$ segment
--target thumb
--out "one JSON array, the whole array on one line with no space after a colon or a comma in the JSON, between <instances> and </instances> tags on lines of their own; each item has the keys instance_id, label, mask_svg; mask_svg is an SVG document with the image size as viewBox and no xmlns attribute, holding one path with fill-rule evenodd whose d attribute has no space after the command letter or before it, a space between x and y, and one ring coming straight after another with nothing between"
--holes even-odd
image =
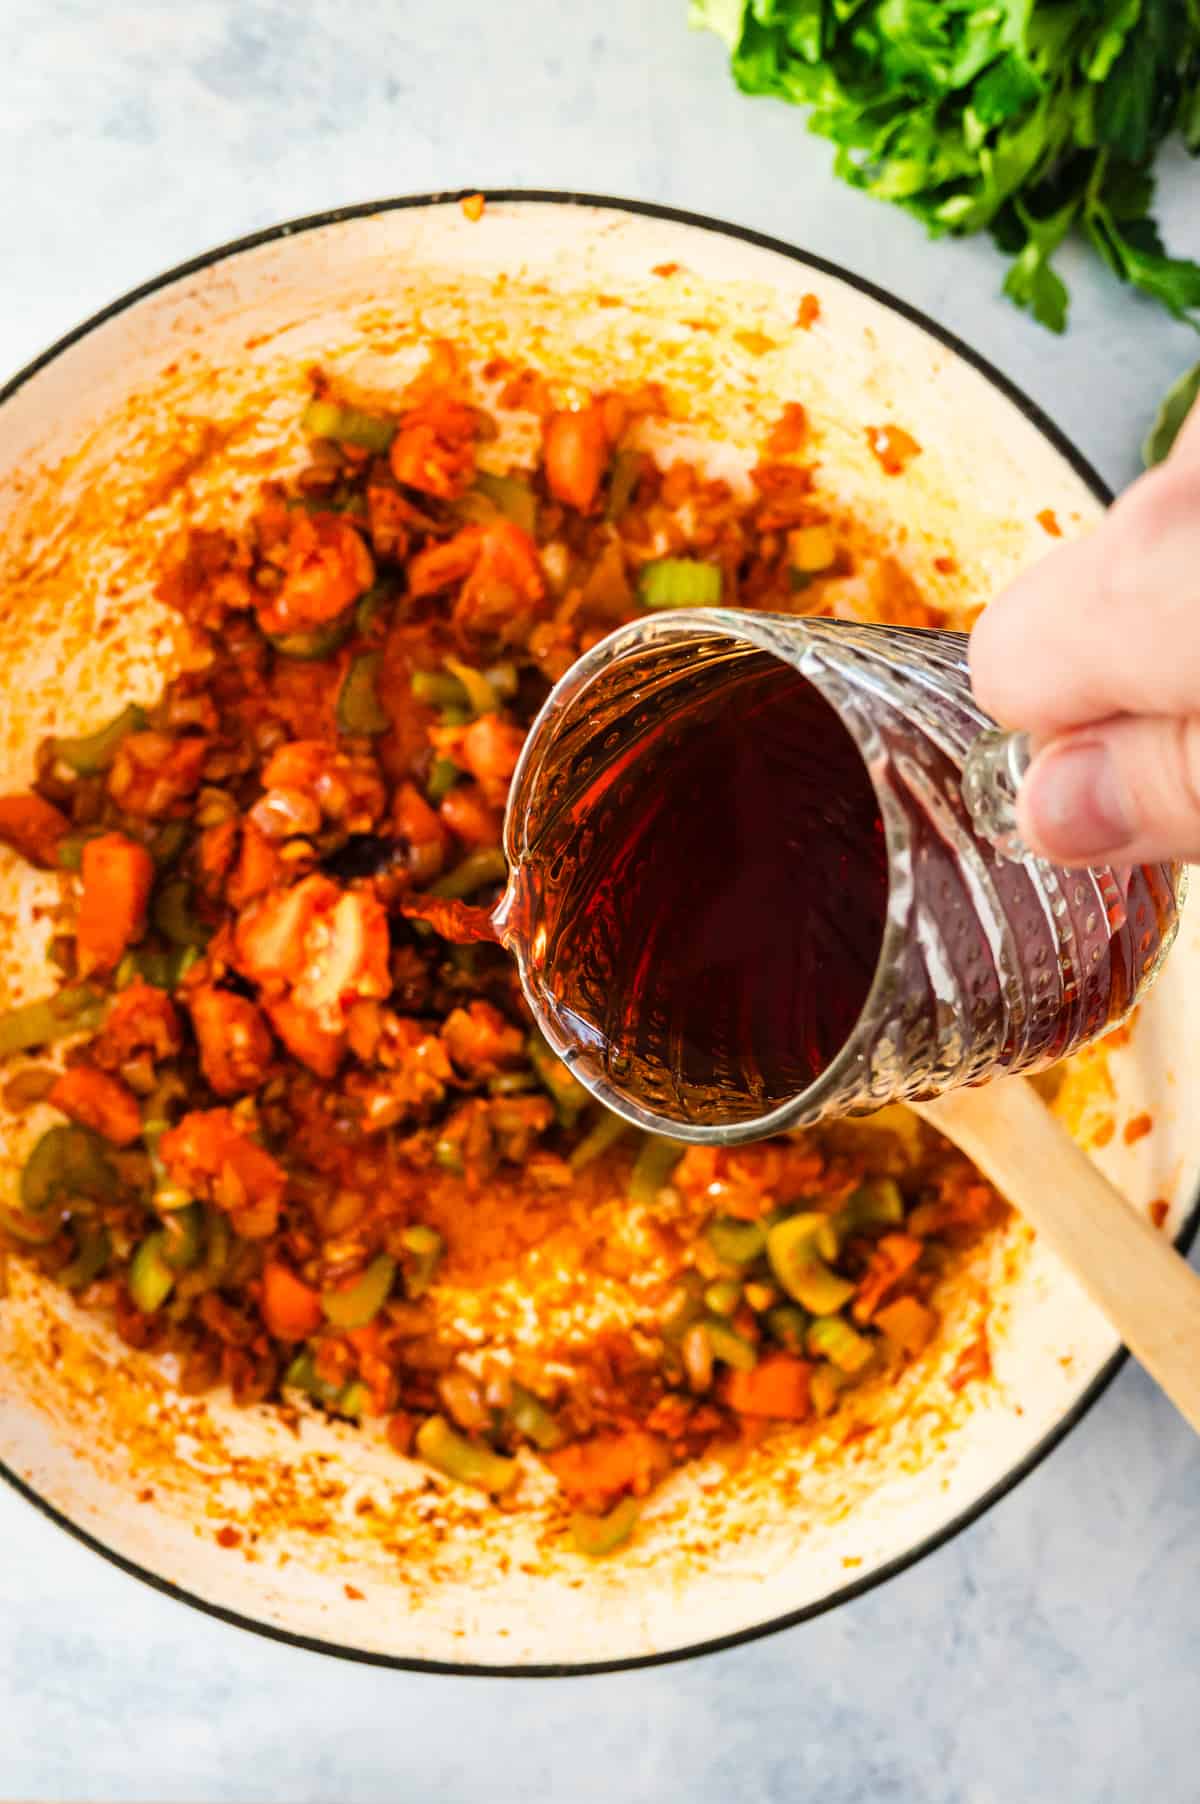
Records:
<instances>
[{"instance_id":1,"label":"thumb","mask_svg":"<svg viewBox=\"0 0 1200 1804\"><path fill-rule=\"evenodd\" d=\"M1018 825L1029 848L1056 863L1070 865L1139 863L1176 860L1200 862L1200 718L1120 717L1061 736L1040 749L1023 782L1018 799Z\"/></svg>"}]
</instances>

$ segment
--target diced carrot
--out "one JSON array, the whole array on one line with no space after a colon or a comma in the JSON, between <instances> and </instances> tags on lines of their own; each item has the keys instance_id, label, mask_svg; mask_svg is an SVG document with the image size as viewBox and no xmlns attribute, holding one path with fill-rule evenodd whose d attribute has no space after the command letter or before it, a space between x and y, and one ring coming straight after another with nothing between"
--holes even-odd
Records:
<instances>
[{"instance_id":1,"label":"diced carrot","mask_svg":"<svg viewBox=\"0 0 1200 1804\"><path fill-rule=\"evenodd\" d=\"M0 841L10 846L31 863L48 869L56 865L59 842L69 830L70 824L66 817L50 803L35 794L0 796Z\"/></svg>"},{"instance_id":2,"label":"diced carrot","mask_svg":"<svg viewBox=\"0 0 1200 1804\"><path fill-rule=\"evenodd\" d=\"M464 845L475 848L494 846L500 843L503 819L501 810L486 800L480 787L474 783L459 783L446 794L440 805L441 819Z\"/></svg>"},{"instance_id":3,"label":"diced carrot","mask_svg":"<svg viewBox=\"0 0 1200 1804\"><path fill-rule=\"evenodd\" d=\"M932 1337L937 1325L937 1319L933 1311L913 1297L902 1297L876 1311L873 1323L906 1353L914 1355L922 1351Z\"/></svg>"},{"instance_id":4,"label":"diced carrot","mask_svg":"<svg viewBox=\"0 0 1200 1804\"><path fill-rule=\"evenodd\" d=\"M86 842L82 856L82 890L76 932L77 963L80 977L114 969L129 945L139 939L144 929L147 904L154 878L154 863L146 848L118 833L107 833Z\"/></svg>"},{"instance_id":5,"label":"diced carrot","mask_svg":"<svg viewBox=\"0 0 1200 1804\"><path fill-rule=\"evenodd\" d=\"M182 1035L178 1014L170 998L164 991L139 979L117 995L98 1038L93 1045L93 1055L101 1066L115 1070L136 1056L148 1053L152 1061L165 1059L180 1051Z\"/></svg>"},{"instance_id":6,"label":"diced carrot","mask_svg":"<svg viewBox=\"0 0 1200 1804\"><path fill-rule=\"evenodd\" d=\"M555 498L586 514L593 510L608 461L611 447L603 403L597 402L584 409L553 413L545 424L543 442L543 463L548 486Z\"/></svg>"},{"instance_id":7,"label":"diced carrot","mask_svg":"<svg viewBox=\"0 0 1200 1804\"><path fill-rule=\"evenodd\" d=\"M266 1009L273 1028L289 1052L319 1076L329 1078L336 1074L346 1048L346 1036L344 1032L325 1027L312 1011L301 1006L292 999L284 997L267 1003Z\"/></svg>"},{"instance_id":8,"label":"diced carrot","mask_svg":"<svg viewBox=\"0 0 1200 1804\"><path fill-rule=\"evenodd\" d=\"M234 908L240 909L259 896L264 894L278 882L285 868L276 845L248 819L243 824L240 850L237 863L227 886L227 898Z\"/></svg>"},{"instance_id":9,"label":"diced carrot","mask_svg":"<svg viewBox=\"0 0 1200 1804\"><path fill-rule=\"evenodd\" d=\"M130 1145L139 1138L142 1127L140 1108L136 1097L123 1081L93 1066L80 1065L69 1068L60 1075L46 1100L73 1120L120 1146Z\"/></svg>"},{"instance_id":10,"label":"diced carrot","mask_svg":"<svg viewBox=\"0 0 1200 1804\"><path fill-rule=\"evenodd\" d=\"M525 1037L519 1029L509 1023L493 1005L483 1000L473 1000L464 1007L455 1008L447 1017L442 1028L442 1037L452 1060L459 1069L476 1078L485 1078L522 1063L525 1056Z\"/></svg>"},{"instance_id":11,"label":"diced carrot","mask_svg":"<svg viewBox=\"0 0 1200 1804\"><path fill-rule=\"evenodd\" d=\"M263 1318L269 1331L280 1339L294 1341L305 1339L319 1327L323 1318L319 1292L305 1283L285 1264L271 1260L263 1268L261 1306Z\"/></svg>"},{"instance_id":12,"label":"diced carrot","mask_svg":"<svg viewBox=\"0 0 1200 1804\"><path fill-rule=\"evenodd\" d=\"M723 1399L733 1411L743 1415L793 1421L805 1420L810 1411L810 1381L813 1368L811 1363L781 1351L766 1356L748 1371L733 1370L728 1373L723 1384Z\"/></svg>"},{"instance_id":13,"label":"diced carrot","mask_svg":"<svg viewBox=\"0 0 1200 1804\"><path fill-rule=\"evenodd\" d=\"M393 805L393 823L396 833L407 844L410 866L418 880L428 880L439 875L444 865L448 842L446 828L436 811L422 795L414 783L405 781L397 788Z\"/></svg>"},{"instance_id":14,"label":"diced carrot","mask_svg":"<svg viewBox=\"0 0 1200 1804\"><path fill-rule=\"evenodd\" d=\"M924 1243L910 1234L884 1234L875 1247L866 1273L860 1282L852 1306L852 1313L856 1321L863 1323L870 1321L883 1299L918 1262L924 1249Z\"/></svg>"},{"instance_id":15,"label":"diced carrot","mask_svg":"<svg viewBox=\"0 0 1200 1804\"><path fill-rule=\"evenodd\" d=\"M601 1513L619 1496L628 1492L643 1496L666 1471L670 1463L667 1445L661 1438L639 1429L630 1429L618 1433L602 1434L571 1444L549 1455L547 1461L566 1494L583 1509Z\"/></svg>"},{"instance_id":16,"label":"diced carrot","mask_svg":"<svg viewBox=\"0 0 1200 1804\"><path fill-rule=\"evenodd\" d=\"M253 1091L264 1082L273 1061L274 1045L262 1014L252 1001L234 992L209 984L191 987L186 997L198 1043L203 1074L218 1095L230 1097Z\"/></svg>"},{"instance_id":17,"label":"diced carrot","mask_svg":"<svg viewBox=\"0 0 1200 1804\"><path fill-rule=\"evenodd\" d=\"M243 1130L228 1107L188 1113L160 1138L159 1151L171 1178L190 1194L201 1197L229 1214L235 1231L246 1238L267 1238L275 1232L287 1182L284 1168Z\"/></svg>"},{"instance_id":18,"label":"diced carrot","mask_svg":"<svg viewBox=\"0 0 1200 1804\"><path fill-rule=\"evenodd\" d=\"M365 540L350 519L334 514L310 515L299 510L288 516L285 535L272 550L273 559L284 568L284 580L280 588L258 605L258 619L264 633L285 634L318 626L342 613L374 580L374 561Z\"/></svg>"}]
</instances>

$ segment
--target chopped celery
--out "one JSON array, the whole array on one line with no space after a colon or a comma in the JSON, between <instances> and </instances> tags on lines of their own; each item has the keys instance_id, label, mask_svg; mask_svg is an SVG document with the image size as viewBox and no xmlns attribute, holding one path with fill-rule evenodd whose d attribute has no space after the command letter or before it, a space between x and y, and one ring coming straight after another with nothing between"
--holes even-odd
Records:
<instances>
[{"instance_id":1,"label":"chopped celery","mask_svg":"<svg viewBox=\"0 0 1200 1804\"><path fill-rule=\"evenodd\" d=\"M641 472L642 464L641 454L633 450L623 449L616 452L611 463L606 514L608 520L614 522L619 520L628 508L633 498Z\"/></svg>"},{"instance_id":2,"label":"chopped celery","mask_svg":"<svg viewBox=\"0 0 1200 1804\"><path fill-rule=\"evenodd\" d=\"M103 1016L102 997L98 991L83 985L71 985L49 997L23 1005L0 1016L0 1058L51 1043L73 1034L93 1030L100 1026Z\"/></svg>"},{"instance_id":3,"label":"chopped celery","mask_svg":"<svg viewBox=\"0 0 1200 1804\"><path fill-rule=\"evenodd\" d=\"M504 853L499 847L479 849L470 853L448 873L429 887L428 894L448 899L461 899L488 885L506 881L508 869Z\"/></svg>"},{"instance_id":4,"label":"chopped celery","mask_svg":"<svg viewBox=\"0 0 1200 1804\"><path fill-rule=\"evenodd\" d=\"M713 1358L737 1370L746 1371L753 1369L757 1362L757 1351L754 1344L738 1333L727 1322L717 1319L710 1319L703 1323Z\"/></svg>"},{"instance_id":5,"label":"chopped celery","mask_svg":"<svg viewBox=\"0 0 1200 1804\"><path fill-rule=\"evenodd\" d=\"M354 611L350 610L323 625L310 630L278 635L268 635L269 641L277 653L285 657L302 661L316 661L331 655L344 644L354 626Z\"/></svg>"},{"instance_id":6,"label":"chopped celery","mask_svg":"<svg viewBox=\"0 0 1200 1804\"><path fill-rule=\"evenodd\" d=\"M408 1297L415 1300L425 1294L433 1280L444 1249L444 1240L437 1230L425 1224L417 1223L404 1228L399 1239L406 1255L404 1270L405 1290Z\"/></svg>"},{"instance_id":7,"label":"chopped celery","mask_svg":"<svg viewBox=\"0 0 1200 1804\"><path fill-rule=\"evenodd\" d=\"M172 878L158 886L152 906L152 919L155 927L175 947L204 947L211 936L210 930L193 914L193 892L190 884L185 878ZM163 977L169 976L169 967L165 967ZM165 981L158 987L169 987Z\"/></svg>"},{"instance_id":8,"label":"chopped celery","mask_svg":"<svg viewBox=\"0 0 1200 1804\"><path fill-rule=\"evenodd\" d=\"M639 1501L632 1497L625 1497L603 1516L594 1516L581 1513L572 1514L570 1525L571 1535L576 1551L589 1558L603 1557L629 1542L640 1515Z\"/></svg>"},{"instance_id":9,"label":"chopped celery","mask_svg":"<svg viewBox=\"0 0 1200 1804\"><path fill-rule=\"evenodd\" d=\"M809 1327L807 1338L808 1351L815 1356L827 1359L841 1371L852 1374L861 1370L871 1359L873 1352L872 1341L860 1334L841 1316L833 1315L817 1318Z\"/></svg>"},{"instance_id":10,"label":"chopped celery","mask_svg":"<svg viewBox=\"0 0 1200 1804\"><path fill-rule=\"evenodd\" d=\"M155 1231L142 1240L135 1253L129 1270L129 1290L135 1304L145 1314L153 1314L166 1302L175 1284L175 1274L163 1256L163 1234Z\"/></svg>"},{"instance_id":11,"label":"chopped celery","mask_svg":"<svg viewBox=\"0 0 1200 1804\"><path fill-rule=\"evenodd\" d=\"M206 1211L206 1240L203 1261L199 1271L210 1286L219 1284L224 1275L232 1248L232 1233L228 1219L222 1212L214 1208Z\"/></svg>"},{"instance_id":12,"label":"chopped celery","mask_svg":"<svg viewBox=\"0 0 1200 1804\"><path fill-rule=\"evenodd\" d=\"M146 727L147 715L142 707L131 704L104 727L89 735L71 738L56 738L51 741L54 757L64 762L79 775L94 775L105 771L112 762L121 743L128 734Z\"/></svg>"},{"instance_id":13,"label":"chopped celery","mask_svg":"<svg viewBox=\"0 0 1200 1804\"><path fill-rule=\"evenodd\" d=\"M384 1253L377 1256L349 1286L323 1291L321 1298L321 1307L327 1319L335 1326L345 1329L357 1329L365 1326L377 1316L391 1290L396 1272L396 1261L389 1255Z\"/></svg>"},{"instance_id":14,"label":"chopped celery","mask_svg":"<svg viewBox=\"0 0 1200 1804\"><path fill-rule=\"evenodd\" d=\"M459 766L451 759L439 756L432 763L426 785L426 794L431 804L438 805L455 786L463 774Z\"/></svg>"},{"instance_id":15,"label":"chopped celery","mask_svg":"<svg viewBox=\"0 0 1200 1804\"><path fill-rule=\"evenodd\" d=\"M480 670L448 655L443 660L446 669L459 684L469 706L476 717L494 712L498 704L498 698L487 676Z\"/></svg>"},{"instance_id":16,"label":"chopped celery","mask_svg":"<svg viewBox=\"0 0 1200 1804\"><path fill-rule=\"evenodd\" d=\"M501 700L511 700L518 694L519 680L517 669L512 662L504 661L488 667L484 673L496 697Z\"/></svg>"},{"instance_id":17,"label":"chopped celery","mask_svg":"<svg viewBox=\"0 0 1200 1804\"><path fill-rule=\"evenodd\" d=\"M386 576L377 579L355 604L354 623L358 632L364 635L369 634L396 598L397 590L395 582Z\"/></svg>"},{"instance_id":18,"label":"chopped celery","mask_svg":"<svg viewBox=\"0 0 1200 1804\"><path fill-rule=\"evenodd\" d=\"M715 1216L709 1220L705 1232L707 1242L722 1264L735 1267L748 1267L761 1255L765 1247L765 1233L757 1221L745 1221L731 1217Z\"/></svg>"},{"instance_id":19,"label":"chopped celery","mask_svg":"<svg viewBox=\"0 0 1200 1804\"><path fill-rule=\"evenodd\" d=\"M554 1102L561 1124L568 1129L572 1128L582 1110L589 1103L589 1094L563 1061L559 1059L542 1037L535 1033L528 1041L527 1048L530 1059L538 1078Z\"/></svg>"},{"instance_id":20,"label":"chopped celery","mask_svg":"<svg viewBox=\"0 0 1200 1804\"><path fill-rule=\"evenodd\" d=\"M718 567L695 559L685 558L661 558L645 564L640 573L638 588L639 599L644 607L654 609L713 606L720 602L722 595L722 573Z\"/></svg>"},{"instance_id":21,"label":"chopped celery","mask_svg":"<svg viewBox=\"0 0 1200 1804\"><path fill-rule=\"evenodd\" d=\"M817 1248L818 1235L827 1227L830 1218L818 1212L804 1212L784 1218L769 1229L767 1237L768 1257L776 1278L788 1295L816 1315L833 1315L853 1296L855 1285L837 1275L825 1262Z\"/></svg>"},{"instance_id":22,"label":"chopped celery","mask_svg":"<svg viewBox=\"0 0 1200 1804\"><path fill-rule=\"evenodd\" d=\"M417 1452L430 1465L447 1476L497 1495L508 1491L517 1479L519 1469L516 1461L502 1457L486 1447L471 1441L455 1432L443 1417L435 1415L422 1422L417 1430L415 1440Z\"/></svg>"},{"instance_id":23,"label":"chopped celery","mask_svg":"<svg viewBox=\"0 0 1200 1804\"><path fill-rule=\"evenodd\" d=\"M838 1217L838 1225L843 1236L848 1236L863 1228L877 1226L894 1226L903 1223L905 1213L903 1196L895 1180L887 1177L867 1179L848 1199Z\"/></svg>"},{"instance_id":24,"label":"chopped celery","mask_svg":"<svg viewBox=\"0 0 1200 1804\"><path fill-rule=\"evenodd\" d=\"M21 1173L20 1194L22 1209L37 1216L53 1204L67 1204L76 1199L108 1200L116 1194L116 1175L105 1156L103 1144L99 1137L83 1127L72 1124L52 1127L44 1133L32 1150Z\"/></svg>"},{"instance_id":25,"label":"chopped celery","mask_svg":"<svg viewBox=\"0 0 1200 1804\"><path fill-rule=\"evenodd\" d=\"M357 1421L366 1411L370 1403L370 1392L365 1383L357 1379L352 1379L346 1383L338 1395L334 1407L338 1413Z\"/></svg>"},{"instance_id":26,"label":"chopped celery","mask_svg":"<svg viewBox=\"0 0 1200 1804\"><path fill-rule=\"evenodd\" d=\"M111 1253L111 1243L107 1228L101 1223L85 1221L77 1231L75 1258L57 1273L57 1281L67 1289L81 1291L98 1278L108 1264Z\"/></svg>"},{"instance_id":27,"label":"chopped celery","mask_svg":"<svg viewBox=\"0 0 1200 1804\"><path fill-rule=\"evenodd\" d=\"M495 475L479 469L475 479L475 491L485 499L497 513L519 527L531 537L535 536L537 524L537 499L527 480L511 475Z\"/></svg>"},{"instance_id":28,"label":"chopped celery","mask_svg":"<svg viewBox=\"0 0 1200 1804\"><path fill-rule=\"evenodd\" d=\"M314 398L307 405L301 418L301 428L309 437L331 439L350 444L380 455L389 448L397 428L393 421L355 407L340 404L324 398Z\"/></svg>"},{"instance_id":29,"label":"chopped celery","mask_svg":"<svg viewBox=\"0 0 1200 1804\"><path fill-rule=\"evenodd\" d=\"M668 1296L661 1312L659 1322L661 1332L668 1338L676 1338L700 1318L703 1312L703 1283L694 1272L687 1272Z\"/></svg>"},{"instance_id":30,"label":"chopped celery","mask_svg":"<svg viewBox=\"0 0 1200 1804\"><path fill-rule=\"evenodd\" d=\"M410 691L415 700L439 708L453 707L462 704L465 698L465 690L456 677L446 671L416 670L410 679Z\"/></svg>"},{"instance_id":31,"label":"chopped celery","mask_svg":"<svg viewBox=\"0 0 1200 1804\"><path fill-rule=\"evenodd\" d=\"M766 1312L765 1319L767 1327L774 1339L787 1351L799 1356L805 1352L809 1316L805 1311L793 1304L777 1304Z\"/></svg>"},{"instance_id":32,"label":"chopped celery","mask_svg":"<svg viewBox=\"0 0 1200 1804\"><path fill-rule=\"evenodd\" d=\"M337 1407L347 1388L330 1383L320 1378L316 1370L313 1354L309 1348L304 1348L293 1358L283 1378L283 1387L298 1389L329 1407Z\"/></svg>"},{"instance_id":33,"label":"chopped celery","mask_svg":"<svg viewBox=\"0 0 1200 1804\"><path fill-rule=\"evenodd\" d=\"M623 1138L633 1131L630 1124L610 1111L604 1109L597 1122L577 1144L569 1156L569 1163L574 1171L582 1170L606 1153Z\"/></svg>"},{"instance_id":34,"label":"chopped celery","mask_svg":"<svg viewBox=\"0 0 1200 1804\"><path fill-rule=\"evenodd\" d=\"M390 724L390 717L379 699L378 682L382 664L382 652L370 651L359 654L352 659L339 690L336 705L336 718L339 729L347 734L371 736L384 732Z\"/></svg>"},{"instance_id":35,"label":"chopped celery","mask_svg":"<svg viewBox=\"0 0 1200 1804\"><path fill-rule=\"evenodd\" d=\"M168 821L158 832L151 849L156 865L163 866L171 864L178 856L187 842L189 831L188 823L182 820Z\"/></svg>"},{"instance_id":36,"label":"chopped celery","mask_svg":"<svg viewBox=\"0 0 1200 1804\"><path fill-rule=\"evenodd\" d=\"M685 1151L683 1144L658 1135L646 1134L643 1139L629 1179L629 1196L632 1201L643 1204L653 1204Z\"/></svg>"},{"instance_id":37,"label":"chopped celery","mask_svg":"<svg viewBox=\"0 0 1200 1804\"><path fill-rule=\"evenodd\" d=\"M531 1441L540 1451L551 1451L561 1445L564 1438L563 1432L555 1418L540 1398L520 1385L513 1383L510 1402L506 1414L511 1427Z\"/></svg>"},{"instance_id":38,"label":"chopped celery","mask_svg":"<svg viewBox=\"0 0 1200 1804\"><path fill-rule=\"evenodd\" d=\"M813 1406L819 1416L827 1416L837 1404L839 1394L848 1384L848 1375L830 1362L824 1360L813 1372L810 1382L810 1394Z\"/></svg>"},{"instance_id":39,"label":"chopped celery","mask_svg":"<svg viewBox=\"0 0 1200 1804\"><path fill-rule=\"evenodd\" d=\"M704 1294L704 1302L707 1309L714 1315L721 1317L729 1317L735 1313L742 1301L743 1296L742 1285L735 1280L719 1279L707 1285Z\"/></svg>"},{"instance_id":40,"label":"chopped celery","mask_svg":"<svg viewBox=\"0 0 1200 1804\"><path fill-rule=\"evenodd\" d=\"M182 1208L170 1211L163 1222L161 1253L166 1264L174 1271L188 1270L198 1265L204 1245L204 1211L198 1203L193 1202Z\"/></svg>"}]
</instances>

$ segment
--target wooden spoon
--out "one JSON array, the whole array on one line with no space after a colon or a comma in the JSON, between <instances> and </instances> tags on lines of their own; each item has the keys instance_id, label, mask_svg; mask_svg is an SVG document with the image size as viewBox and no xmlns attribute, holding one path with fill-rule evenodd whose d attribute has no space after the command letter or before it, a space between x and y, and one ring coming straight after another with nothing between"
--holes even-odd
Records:
<instances>
[{"instance_id":1,"label":"wooden spoon","mask_svg":"<svg viewBox=\"0 0 1200 1804\"><path fill-rule=\"evenodd\" d=\"M977 1088L961 1088L910 1106L965 1153L1055 1251L1194 1430L1200 1433L1200 1279L1169 1242L1102 1174L1051 1113L1026 1079L1008 1077Z\"/></svg>"}]
</instances>

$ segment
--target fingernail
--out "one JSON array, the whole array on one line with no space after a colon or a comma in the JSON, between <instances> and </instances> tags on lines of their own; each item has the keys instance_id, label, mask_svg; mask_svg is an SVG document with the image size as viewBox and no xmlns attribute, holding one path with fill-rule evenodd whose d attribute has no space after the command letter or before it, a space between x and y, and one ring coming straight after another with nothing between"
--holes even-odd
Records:
<instances>
[{"instance_id":1,"label":"fingernail","mask_svg":"<svg viewBox=\"0 0 1200 1804\"><path fill-rule=\"evenodd\" d=\"M1025 781L1023 798L1038 844L1052 857L1076 861L1114 853L1132 838L1134 829L1123 798L1115 761L1102 741L1072 741L1059 748L1051 747L1036 759Z\"/></svg>"}]
</instances>

